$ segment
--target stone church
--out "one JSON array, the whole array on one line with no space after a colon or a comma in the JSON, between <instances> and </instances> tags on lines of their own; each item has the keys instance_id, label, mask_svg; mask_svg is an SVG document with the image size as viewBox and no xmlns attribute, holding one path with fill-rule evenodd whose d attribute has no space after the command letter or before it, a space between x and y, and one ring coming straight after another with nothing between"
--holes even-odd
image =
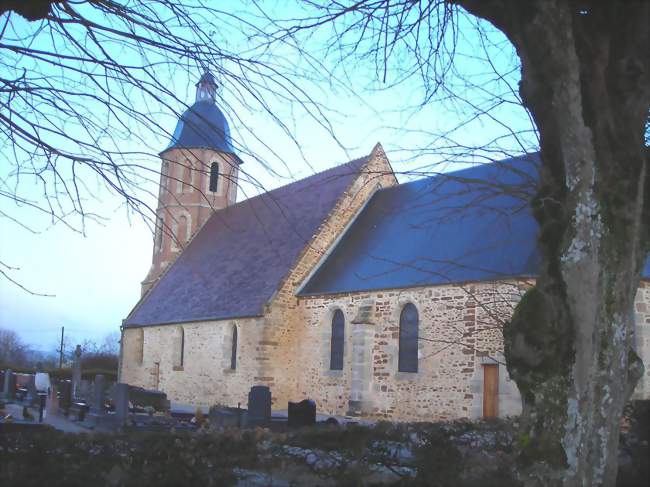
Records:
<instances>
[{"instance_id":1,"label":"stone church","mask_svg":"<svg viewBox=\"0 0 650 487\"><path fill-rule=\"evenodd\" d=\"M270 386L275 409L287 409L287 401L315 399L319 412L409 421L504 416L520 413L520 396L505 367L501 327L523 294L535 281L538 255L535 243L537 227L526 204L536 182L537 156L533 154L399 184L379 143L368 155L260 195L237 203L238 172L242 162L233 147L227 120L215 103L216 83L208 73L197 84L196 102L181 116L169 146L161 152L162 165L152 266L142 285L142 298L123 322L120 370L121 382L166 392L171 401L204 406L245 404L252 385ZM650 258L636 297L636 341L639 354L650 364ZM650 375L647 371L634 394L650 397Z\"/></svg>"}]
</instances>

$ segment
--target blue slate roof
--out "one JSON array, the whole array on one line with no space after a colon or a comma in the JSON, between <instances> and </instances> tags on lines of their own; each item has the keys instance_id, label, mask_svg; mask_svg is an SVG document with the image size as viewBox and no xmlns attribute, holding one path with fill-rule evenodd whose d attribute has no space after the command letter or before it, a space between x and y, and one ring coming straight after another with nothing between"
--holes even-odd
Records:
<instances>
[{"instance_id":1,"label":"blue slate roof","mask_svg":"<svg viewBox=\"0 0 650 487\"><path fill-rule=\"evenodd\" d=\"M229 127L226 118L219 108L211 101L198 101L185 111L179 120L170 141L169 145L164 151L174 148L208 148L223 152L234 153Z\"/></svg>"},{"instance_id":2,"label":"blue slate roof","mask_svg":"<svg viewBox=\"0 0 650 487\"><path fill-rule=\"evenodd\" d=\"M141 301L124 322L124 326L142 326L262 315L264 304L269 300L299 256L344 192L356 178L368 158L364 157L339 166L215 212L159 281Z\"/></svg>"},{"instance_id":3,"label":"blue slate roof","mask_svg":"<svg viewBox=\"0 0 650 487\"><path fill-rule=\"evenodd\" d=\"M534 192L537 177L538 155L534 154L423 179L378 191L321 266L301 290L299 295L315 295L442 284L454 282L481 281L517 276L536 276L539 260L536 242L538 228L527 203ZM650 279L650 256L646 262L644 277Z\"/></svg>"}]
</instances>

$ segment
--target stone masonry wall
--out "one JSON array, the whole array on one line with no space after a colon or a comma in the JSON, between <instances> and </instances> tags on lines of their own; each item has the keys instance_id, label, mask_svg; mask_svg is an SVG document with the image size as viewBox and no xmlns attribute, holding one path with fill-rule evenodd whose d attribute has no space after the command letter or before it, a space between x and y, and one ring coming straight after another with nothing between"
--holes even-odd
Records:
<instances>
[{"instance_id":1,"label":"stone masonry wall","mask_svg":"<svg viewBox=\"0 0 650 487\"><path fill-rule=\"evenodd\" d=\"M240 403L246 408L248 391L253 383L257 364L254 359L263 320L259 317L231 320L191 323L124 329L121 380L132 385L165 391L169 400L185 404L202 405L220 404L233 407ZM235 371L230 368L233 325L238 328L237 365ZM180 352L179 327L184 331L184 353L183 366L179 364ZM139 338L141 331L144 339L142 363L139 362Z\"/></svg>"},{"instance_id":2,"label":"stone masonry wall","mask_svg":"<svg viewBox=\"0 0 650 487\"><path fill-rule=\"evenodd\" d=\"M273 365L274 375L272 390L276 409L286 409L286 401L313 398L317 403L319 412L340 415L354 413L370 417L409 421L481 417L483 405L483 365L499 364L498 404L499 416L517 415L522 407L516 385L509 379L504 363L501 323L509 317L520 297L532 281L510 281L499 283L476 283L300 298L283 314L285 335L273 346L279 361ZM157 388L166 392L172 401L196 405L246 405L248 388L260 382L259 370L271 370L263 359L261 369L258 351L264 344L265 318L243 319L124 329L122 381L147 388ZM419 314L419 369L417 373L397 372L399 316L404 304L411 302L417 307ZM635 301L637 351L646 364L646 371L634 394L634 398L650 398L650 283L642 282ZM340 308L345 317L344 367L341 371L329 370L332 316ZM233 325L238 327L237 369L229 369ZM179 326L183 327L185 339L183 367L179 367ZM351 401L360 403L360 410L351 410Z\"/></svg>"},{"instance_id":3,"label":"stone masonry wall","mask_svg":"<svg viewBox=\"0 0 650 487\"><path fill-rule=\"evenodd\" d=\"M395 185L397 182L383 149L377 144L359 175L346 191L304 250L267 307L264 326L257 360L260 365L255 384L268 385L273 392L273 404L279 409L286 409L288 400L299 398L300 376L304 374L304 365L296 352L305 346L303 334L295 325L298 307L297 289L334 245L336 241L378 188Z\"/></svg>"},{"instance_id":4,"label":"stone masonry wall","mask_svg":"<svg viewBox=\"0 0 650 487\"><path fill-rule=\"evenodd\" d=\"M498 403L500 417L520 413L520 399L516 386L509 379L504 365L501 324L511 313L529 283L512 281L501 283L479 283L455 286L423 287L301 299L298 312L292 322L302 344L294 358L302 365L303 375L287 380L298 381L295 400L307 397L314 398L322 412L340 414L351 413L349 399L361 402L359 413L365 416L411 421L466 417L477 418L482 416L483 364L499 364L499 388ZM415 304L419 315L419 356L417 373L398 372L399 314L406 303ZM336 309L341 309L345 316L346 345L343 371L329 371L329 360L331 319ZM368 342L368 347L354 346L358 327L370 329L362 339ZM370 315L364 319L370 323L352 323L359 321L359 307L370 306ZM361 388L355 391L355 378ZM370 377L363 377L365 369Z\"/></svg>"}]
</instances>

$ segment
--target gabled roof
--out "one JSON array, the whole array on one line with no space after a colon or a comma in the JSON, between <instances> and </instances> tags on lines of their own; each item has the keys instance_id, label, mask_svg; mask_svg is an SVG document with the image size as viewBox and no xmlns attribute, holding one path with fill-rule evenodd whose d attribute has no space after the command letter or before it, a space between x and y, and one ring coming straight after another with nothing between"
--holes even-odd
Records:
<instances>
[{"instance_id":1,"label":"gabled roof","mask_svg":"<svg viewBox=\"0 0 650 487\"><path fill-rule=\"evenodd\" d=\"M378 191L327 258L300 291L299 295L315 295L386 289L531 276L537 275L539 259L536 243L538 227L527 204L534 191L537 178L538 154L475 166L464 170L423 179ZM644 277L650 279L650 257L646 262Z\"/></svg>"},{"instance_id":2,"label":"gabled roof","mask_svg":"<svg viewBox=\"0 0 650 487\"><path fill-rule=\"evenodd\" d=\"M340 198L353 182L370 155L339 166L215 212L159 281L142 300L124 322L124 326L142 326L262 315L264 304L270 299L301 253Z\"/></svg>"}]
</instances>

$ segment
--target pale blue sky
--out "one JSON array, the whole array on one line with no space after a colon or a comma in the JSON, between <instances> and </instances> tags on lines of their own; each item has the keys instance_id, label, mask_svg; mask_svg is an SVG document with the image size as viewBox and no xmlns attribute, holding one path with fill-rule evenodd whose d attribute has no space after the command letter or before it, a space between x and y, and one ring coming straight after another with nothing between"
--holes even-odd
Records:
<instances>
[{"instance_id":1,"label":"pale blue sky","mask_svg":"<svg viewBox=\"0 0 650 487\"><path fill-rule=\"evenodd\" d=\"M16 330L25 341L39 349L55 349L62 325L75 342L87 338L97 340L118 328L139 297L141 283L151 263L152 235L141 217L127 213L120 198L108 192L99 182L89 178L89 190L96 197L87 204L105 218L101 223L88 221L83 236L59 224L53 224L27 208L5 207L14 217L35 227L39 232L36 236L5 218L0 218L0 260L19 268L12 276L34 291L55 295L51 297L32 296L4 279L0 279L0 327ZM472 113L467 103L433 101L420 110L403 111L404 107L417 105L420 88L416 80L385 91L376 91L377 85L369 82L373 72L357 68L345 73L357 94L318 81L305 84L312 96L328 108L328 117L345 150L338 146L326 132L304 114L279 100L268 101L275 113L290 127L306 159L306 164L293 142L260 110L251 109L224 81L222 109L230 121L234 137L251 151L265 158L282 177L275 176L249 156L243 156L245 171L260 181L267 190L368 153L377 141L382 142L397 172L415 171L445 158L447 142L436 140L433 134L449 130ZM488 117L477 120L455 133L453 142L471 146L486 143L508 131ZM164 74L179 98L191 103L194 96L194 83L200 74L196 69L190 68ZM479 79L489 67L475 59L477 48L470 36L460 42L458 56L459 66ZM511 104L495 109L494 115L514 129L530 129L525 112ZM168 142L143 128L142 133L151 154L145 158L149 167L159 167L156 155ZM510 49L498 53L497 68L507 72L512 68L514 56ZM174 130L175 117L156 108L155 115L168 133ZM37 196L39 189L33 182L22 180L23 192ZM127 150L141 150L143 144L123 139L119 146ZM10 171L11 162L6 151L0 158L3 177ZM243 181L239 199L260 191ZM280 154L286 166L268 155L268 150L252 134ZM473 90L467 95L472 102L480 103L484 94ZM155 207L155 199L144 192L140 195ZM428 149L418 157L406 149ZM517 78L516 74L507 77L516 88ZM495 43L501 40L498 35L491 34ZM282 55L291 58L289 50ZM460 92L469 88L456 87Z\"/></svg>"}]
</instances>

